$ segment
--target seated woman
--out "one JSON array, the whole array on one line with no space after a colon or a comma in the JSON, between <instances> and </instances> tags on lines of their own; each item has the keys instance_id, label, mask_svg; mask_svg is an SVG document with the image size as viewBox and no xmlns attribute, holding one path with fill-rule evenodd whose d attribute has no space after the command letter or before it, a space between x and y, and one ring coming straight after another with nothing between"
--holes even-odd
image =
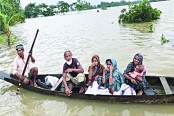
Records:
<instances>
[{"instance_id":1,"label":"seated woman","mask_svg":"<svg viewBox=\"0 0 174 116\"><path fill-rule=\"evenodd\" d=\"M124 77L120 71L119 71L117 67L117 63L115 59L107 59L106 62L107 68L105 68L103 75L103 80L102 80L106 89L107 87L112 95L113 94L115 90L117 92L120 88L121 86L124 82Z\"/></svg>"},{"instance_id":2,"label":"seated woman","mask_svg":"<svg viewBox=\"0 0 174 116\"><path fill-rule=\"evenodd\" d=\"M137 93L137 95L142 95L143 93L144 87L148 86L147 85L147 82L145 78L146 73L146 69L144 65L142 66L144 66L143 75L141 76L136 76L136 78L131 77L130 73L135 71L137 65L142 65L143 61L143 56L139 53L138 53L134 56L133 61L134 62L130 62L127 67L123 74L124 75L126 84L130 85Z\"/></svg>"},{"instance_id":3,"label":"seated woman","mask_svg":"<svg viewBox=\"0 0 174 116\"><path fill-rule=\"evenodd\" d=\"M99 86L101 83L102 79L103 71L105 67L104 66L100 64L100 60L98 55L94 55L91 60L92 63L90 67L89 65L88 73L89 71L88 76L88 87L94 80L98 82Z\"/></svg>"}]
</instances>

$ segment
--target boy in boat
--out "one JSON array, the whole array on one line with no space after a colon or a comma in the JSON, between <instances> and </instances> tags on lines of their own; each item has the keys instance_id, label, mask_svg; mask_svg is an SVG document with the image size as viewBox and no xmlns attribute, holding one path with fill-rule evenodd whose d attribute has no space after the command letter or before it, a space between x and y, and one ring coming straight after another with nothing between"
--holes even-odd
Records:
<instances>
[{"instance_id":1,"label":"boy in boat","mask_svg":"<svg viewBox=\"0 0 174 116\"><path fill-rule=\"evenodd\" d=\"M84 70L80 63L76 58L72 58L72 54L71 51L65 51L64 53L64 57L66 61L64 64L63 69L63 81L65 88L65 92L69 97L72 89L73 89L74 85L80 85L81 87L80 91L79 92L79 93L83 93L85 91L84 86L84 82L86 79L85 75L83 74ZM67 85L67 81L71 81L72 83L72 88L69 88Z\"/></svg>"},{"instance_id":2,"label":"boy in boat","mask_svg":"<svg viewBox=\"0 0 174 116\"><path fill-rule=\"evenodd\" d=\"M36 82L36 78L38 73L38 68L36 67L30 68L30 62L34 63L35 61L34 57L32 55L32 51L30 54L29 52L30 58L28 62L24 76L22 74L27 60L27 56L24 52L24 48L22 44L20 44L16 46L17 55L14 60L13 65L12 73L16 76L23 81L23 83L27 84L31 84L30 85L35 87L37 86Z\"/></svg>"}]
</instances>

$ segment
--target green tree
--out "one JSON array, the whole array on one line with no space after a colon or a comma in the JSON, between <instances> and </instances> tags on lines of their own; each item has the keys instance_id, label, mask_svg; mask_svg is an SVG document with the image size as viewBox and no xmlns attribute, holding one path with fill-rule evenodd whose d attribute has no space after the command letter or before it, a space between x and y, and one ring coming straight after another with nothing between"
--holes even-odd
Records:
<instances>
[{"instance_id":1,"label":"green tree","mask_svg":"<svg viewBox=\"0 0 174 116\"><path fill-rule=\"evenodd\" d=\"M34 18L38 16L40 12L39 6L38 8L36 5L36 3L32 3L28 4L25 8L25 9L24 13L27 18Z\"/></svg>"},{"instance_id":2,"label":"green tree","mask_svg":"<svg viewBox=\"0 0 174 116\"><path fill-rule=\"evenodd\" d=\"M120 24L121 22L126 23L132 23L145 22L149 22L153 20L159 19L161 14L161 11L155 8L155 9L152 8L150 2L147 0L143 0L143 1L138 4L140 5L129 5L129 9L127 12L125 9L121 10L121 15L119 16L119 20Z\"/></svg>"},{"instance_id":3,"label":"green tree","mask_svg":"<svg viewBox=\"0 0 174 116\"><path fill-rule=\"evenodd\" d=\"M49 15L50 16L52 16L56 14L57 12L56 13L57 6L54 5L50 5L48 9Z\"/></svg>"},{"instance_id":4,"label":"green tree","mask_svg":"<svg viewBox=\"0 0 174 116\"><path fill-rule=\"evenodd\" d=\"M91 4L85 1L77 0L76 4L75 5L75 9L79 11L84 10L92 9L93 8Z\"/></svg>"},{"instance_id":5,"label":"green tree","mask_svg":"<svg viewBox=\"0 0 174 116\"><path fill-rule=\"evenodd\" d=\"M71 6L67 3L63 1L59 1L57 4L58 12L61 13L69 12L69 7Z\"/></svg>"},{"instance_id":6,"label":"green tree","mask_svg":"<svg viewBox=\"0 0 174 116\"><path fill-rule=\"evenodd\" d=\"M75 6L76 8L76 2L75 2L71 4L70 5L70 11L75 11L76 10Z\"/></svg>"},{"instance_id":7,"label":"green tree","mask_svg":"<svg viewBox=\"0 0 174 116\"><path fill-rule=\"evenodd\" d=\"M8 46L10 46L11 42L11 35L10 26L14 25L16 21L17 22L23 22L25 21L25 17L23 13L20 9L20 1L18 0L0 0L0 20L1 18L0 23L1 27L0 27L2 32L6 35L6 39L7 39Z\"/></svg>"},{"instance_id":8,"label":"green tree","mask_svg":"<svg viewBox=\"0 0 174 116\"><path fill-rule=\"evenodd\" d=\"M56 12L53 10L58 7L54 6L56 5L51 5L49 6L44 3L43 3L38 6L40 10L41 14L39 15L47 16L51 16L55 15Z\"/></svg>"}]
</instances>

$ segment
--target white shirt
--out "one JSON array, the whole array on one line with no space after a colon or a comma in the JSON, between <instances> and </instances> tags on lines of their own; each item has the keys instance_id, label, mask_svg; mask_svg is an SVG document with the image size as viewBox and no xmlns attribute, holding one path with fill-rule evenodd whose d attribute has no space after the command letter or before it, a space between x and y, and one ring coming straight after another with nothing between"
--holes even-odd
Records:
<instances>
[{"instance_id":1,"label":"white shirt","mask_svg":"<svg viewBox=\"0 0 174 116\"><path fill-rule=\"evenodd\" d=\"M22 59L21 56L20 58L18 54L14 60L13 65L13 70L12 68L13 72L11 73L15 74L17 72L22 75L25 65L25 64L27 60L27 56L28 58L27 54L26 56L24 52L24 59ZM27 76L28 76L28 74L30 70L30 66L31 58L30 58L27 65L26 70L24 75Z\"/></svg>"}]
</instances>

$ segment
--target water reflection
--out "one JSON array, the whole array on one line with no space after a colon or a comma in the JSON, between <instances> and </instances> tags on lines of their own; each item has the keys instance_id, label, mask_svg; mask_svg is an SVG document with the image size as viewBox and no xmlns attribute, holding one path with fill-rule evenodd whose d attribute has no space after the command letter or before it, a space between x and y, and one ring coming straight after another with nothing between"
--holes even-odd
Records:
<instances>
[{"instance_id":1,"label":"water reflection","mask_svg":"<svg viewBox=\"0 0 174 116\"><path fill-rule=\"evenodd\" d=\"M27 116L34 115L41 115L45 116L50 115L71 116L78 115L76 116L80 115L99 116L97 115L104 116L135 116L133 115L141 116L158 115L162 116L163 115L172 116L174 112L173 109L173 105L151 105L131 104L116 104L92 101L88 100L85 100L71 99L59 97L39 94L25 90L21 89L21 93L18 95L16 95L16 86L11 86L7 88L9 89L5 88L1 93L0 97L4 98L0 100L1 104L0 105L0 115L9 115L12 113L15 115L23 115Z\"/></svg>"},{"instance_id":2,"label":"water reflection","mask_svg":"<svg viewBox=\"0 0 174 116\"><path fill-rule=\"evenodd\" d=\"M129 104L111 104L100 102L91 101L85 100L67 99L59 97L51 96L36 94L32 92L29 92L25 93L24 91L25 95L23 93L21 101L23 105L27 106L27 111L23 110L24 114L25 114L25 112L29 114L33 114L52 115L57 115L55 114L71 116L77 115L81 115L98 116L98 115L103 116L131 116L135 115L140 116L159 115L171 115L174 113L173 110L173 105L151 105ZM27 98L27 96L30 96L30 98ZM34 94L36 96L31 96Z\"/></svg>"}]
</instances>

